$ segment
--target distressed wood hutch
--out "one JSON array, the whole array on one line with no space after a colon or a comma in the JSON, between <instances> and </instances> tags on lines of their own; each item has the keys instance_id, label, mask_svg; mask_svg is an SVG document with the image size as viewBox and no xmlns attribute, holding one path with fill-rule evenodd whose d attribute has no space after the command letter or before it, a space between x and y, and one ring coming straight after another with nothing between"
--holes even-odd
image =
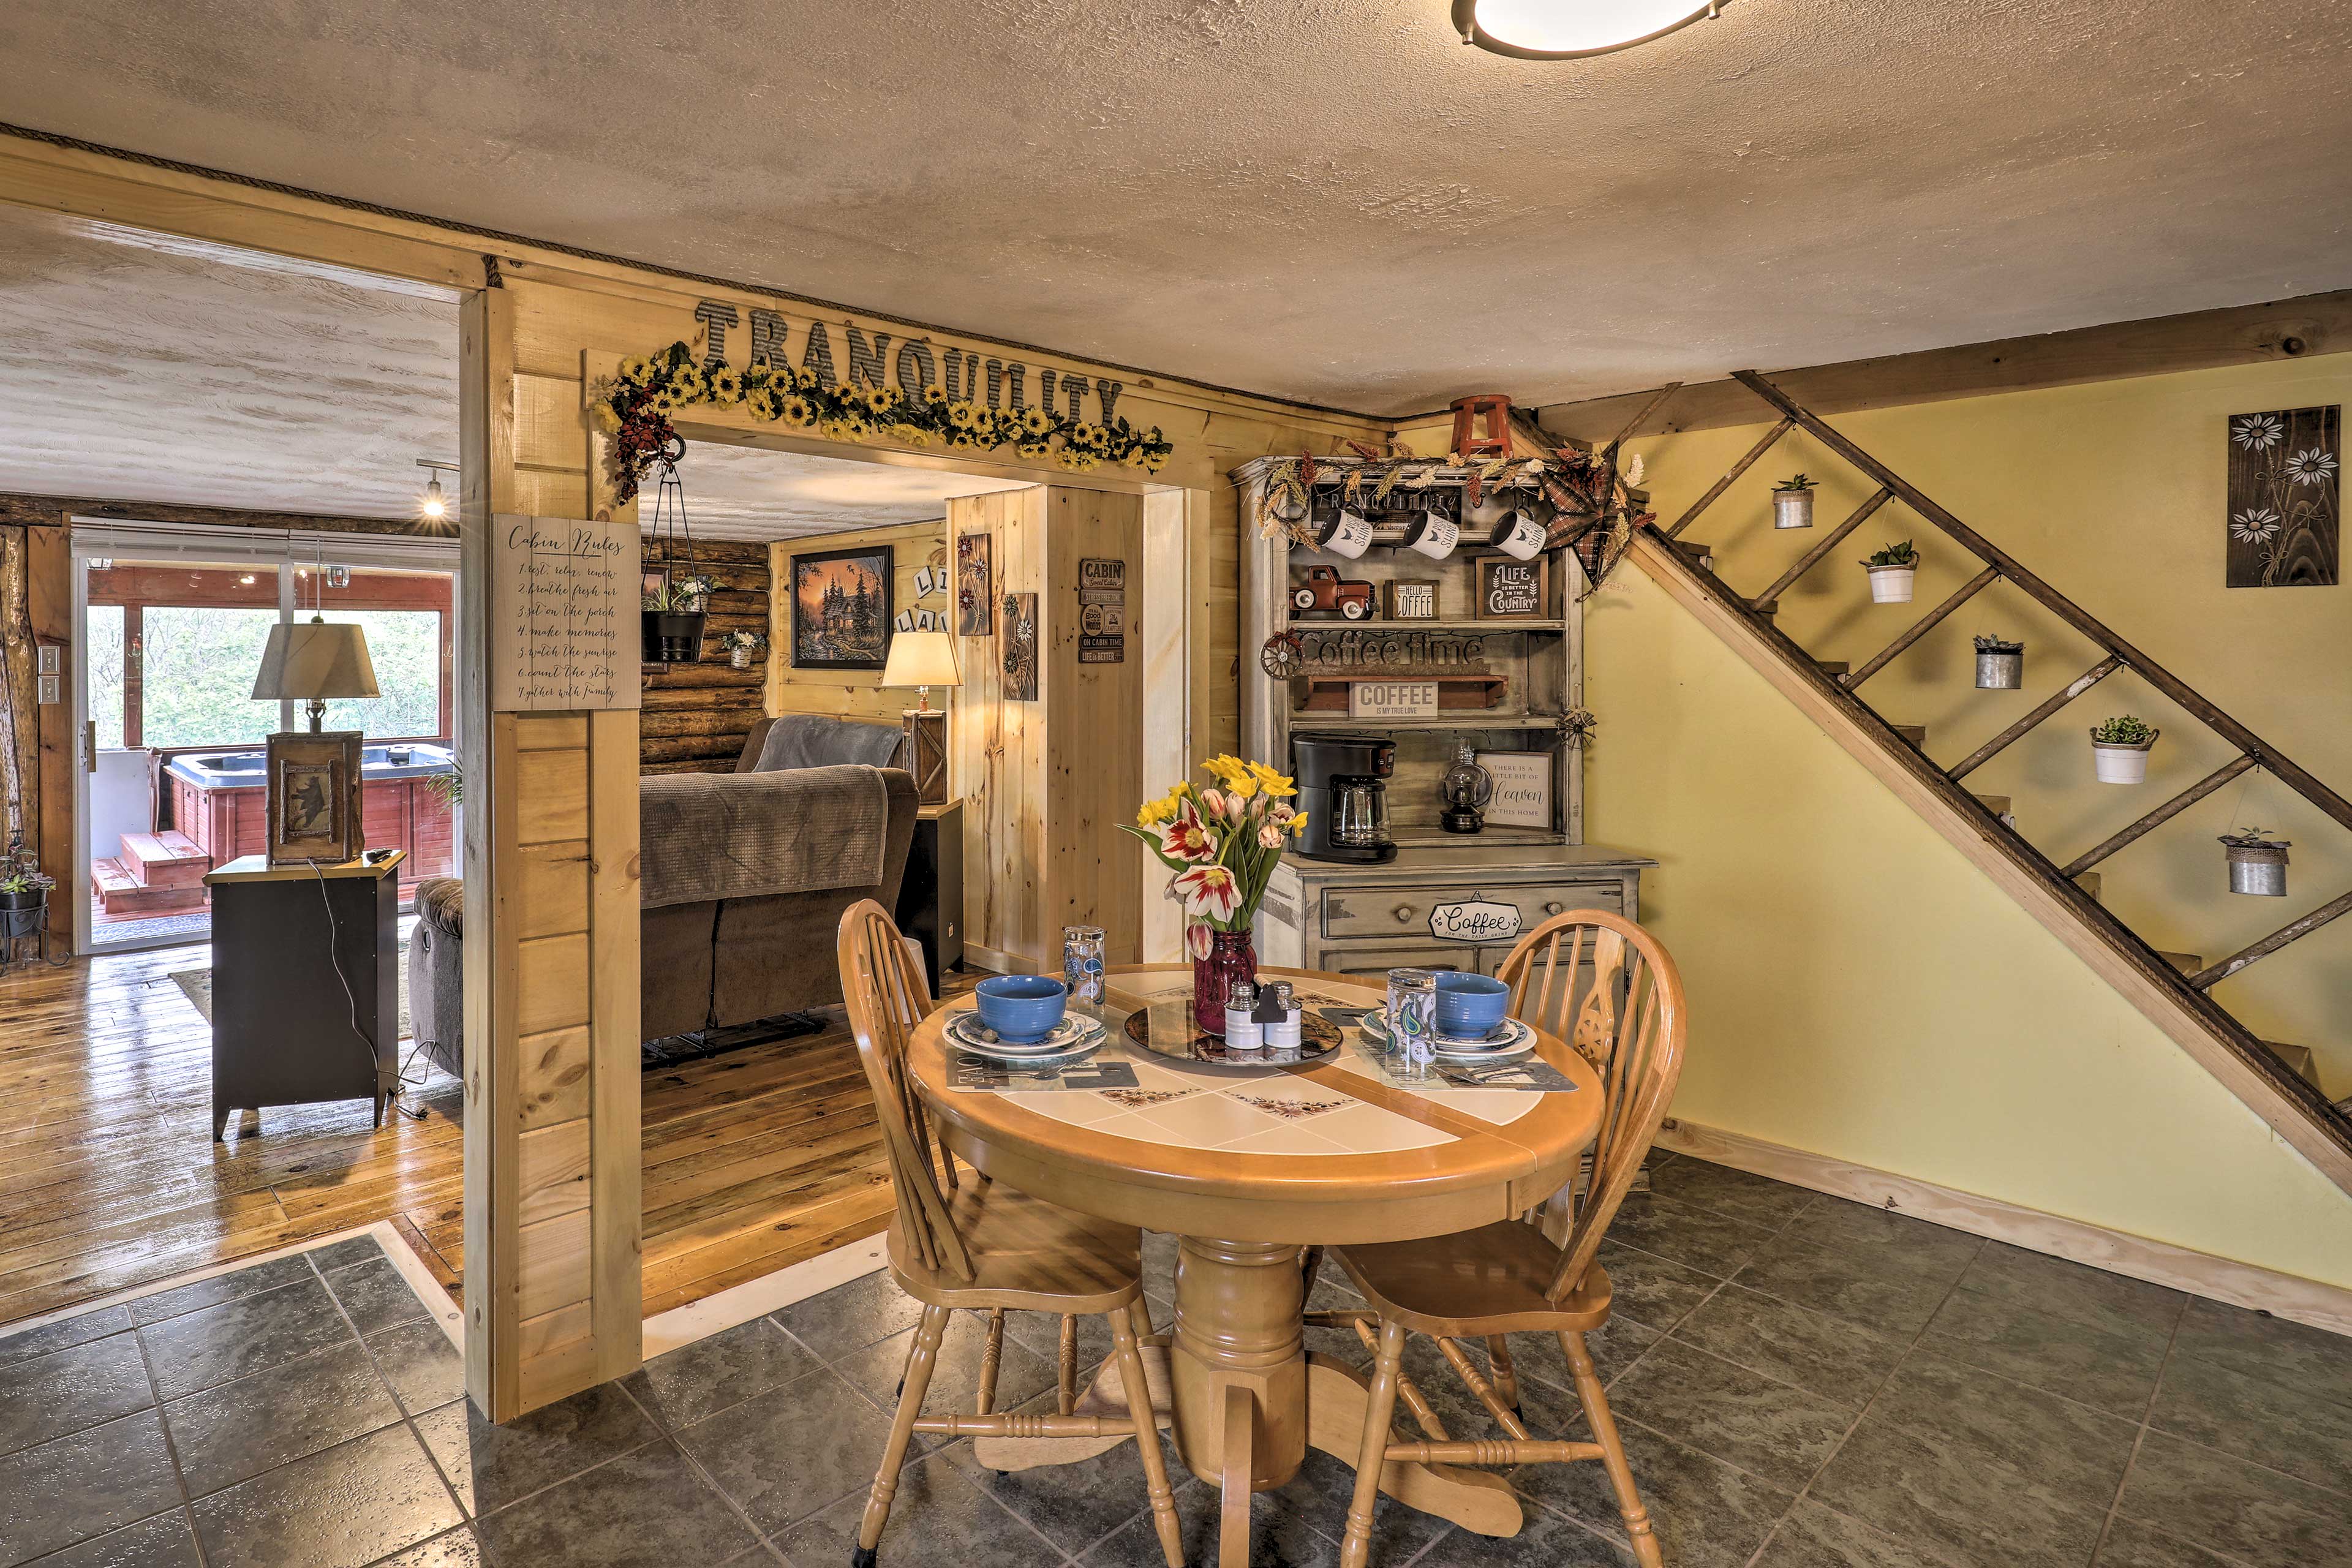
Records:
<instances>
[{"instance_id":1,"label":"distressed wood hutch","mask_svg":"<svg viewBox=\"0 0 2352 1568\"><path fill-rule=\"evenodd\" d=\"M1300 544L1281 529L1264 535L1258 525L1267 489L1286 459L1263 458L1235 469L1241 538L1240 733L1244 754L1289 765L1294 732L1361 733L1392 740L1397 762L1386 795L1398 858L1385 865L1339 864L1286 854L1269 886L1255 938L1261 963L1369 974L1404 965L1493 971L1520 931L1570 908L1601 908L1638 919L1640 876L1654 860L1583 844L1583 778L1569 720L1582 708L1582 569L1572 551L1556 548L1535 558L1540 596L1528 616L1481 614L1482 564L1507 560L1465 519L1458 546L1440 560L1404 548L1426 501L1380 511L1356 502L1373 524L1371 546L1354 560ZM1546 760L1551 783L1549 821L1542 826L1488 826L1476 835L1449 834L1439 826L1439 782L1465 741L1479 751L1531 753ZM1347 679L1383 674L1445 679L1439 712L1411 718L1352 717L1344 704ZM1308 491L1309 524L1338 509L1353 458L1322 458ZM1415 495L1445 494L1452 515L1465 517L1467 472L1434 459L1416 474ZM1434 616L1399 619L1389 615L1398 584L1433 586ZM1260 650L1285 633L1297 635L1297 674L1268 674ZM1371 585L1345 595L1366 612L1359 617L1302 603L1342 605L1328 579Z\"/></svg>"}]
</instances>

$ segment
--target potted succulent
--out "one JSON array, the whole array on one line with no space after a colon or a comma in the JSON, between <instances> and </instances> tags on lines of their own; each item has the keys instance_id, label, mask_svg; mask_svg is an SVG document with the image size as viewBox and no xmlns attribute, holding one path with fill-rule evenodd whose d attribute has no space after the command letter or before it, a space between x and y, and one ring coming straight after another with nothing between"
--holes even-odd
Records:
<instances>
[{"instance_id":1,"label":"potted succulent","mask_svg":"<svg viewBox=\"0 0 2352 1568\"><path fill-rule=\"evenodd\" d=\"M707 615L699 605L707 601L709 579L692 576L663 578L658 587L643 595L642 608L643 659L650 663L691 663L698 659ZM703 584L698 593L687 593L689 584Z\"/></svg>"},{"instance_id":2,"label":"potted succulent","mask_svg":"<svg viewBox=\"0 0 2352 1568\"><path fill-rule=\"evenodd\" d=\"M1980 634L1973 638L1976 656L1976 688L1983 689L2017 689L2021 688L2023 643Z\"/></svg>"},{"instance_id":3,"label":"potted succulent","mask_svg":"<svg viewBox=\"0 0 2352 1568\"><path fill-rule=\"evenodd\" d=\"M1913 599L1916 573L1920 558L1912 542L1908 540L1879 549L1862 562L1868 573L1873 600L1876 604L1908 603Z\"/></svg>"},{"instance_id":4,"label":"potted succulent","mask_svg":"<svg viewBox=\"0 0 2352 1568\"><path fill-rule=\"evenodd\" d=\"M2286 890L2286 868L2291 841L2270 837L2272 830L2257 826L2221 836L2219 841L2226 847L2230 890L2236 894L2284 897Z\"/></svg>"},{"instance_id":5,"label":"potted succulent","mask_svg":"<svg viewBox=\"0 0 2352 1568\"><path fill-rule=\"evenodd\" d=\"M2121 715L2110 717L2090 731L2095 754L2095 776L2100 783L2126 784L2145 782L2149 751L2161 731L2134 715Z\"/></svg>"},{"instance_id":6,"label":"potted succulent","mask_svg":"<svg viewBox=\"0 0 2352 1568\"><path fill-rule=\"evenodd\" d=\"M13 939L38 934L45 922L47 900L56 879L34 868L28 860L12 864L0 861L0 937Z\"/></svg>"},{"instance_id":7,"label":"potted succulent","mask_svg":"<svg viewBox=\"0 0 2352 1568\"><path fill-rule=\"evenodd\" d=\"M1775 485L1773 492L1775 530L1807 529L1813 526L1813 505L1816 481L1812 481L1805 473L1799 473Z\"/></svg>"},{"instance_id":8,"label":"potted succulent","mask_svg":"<svg viewBox=\"0 0 2352 1568\"><path fill-rule=\"evenodd\" d=\"M739 669L750 669L754 656L764 646L765 638L761 634L749 629L736 629L720 634L717 644L726 652L730 667Z\"/></svg>"}]
</instances>

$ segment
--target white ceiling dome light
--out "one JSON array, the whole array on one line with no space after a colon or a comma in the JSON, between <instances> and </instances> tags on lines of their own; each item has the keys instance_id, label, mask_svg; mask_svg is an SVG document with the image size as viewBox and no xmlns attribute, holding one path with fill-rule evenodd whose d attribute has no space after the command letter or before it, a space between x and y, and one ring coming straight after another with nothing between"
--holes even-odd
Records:
<instances>
[{"instance_id":1,"label":"white ceiling dome light","mask_svg":"<svg viewBox=\"0 0 2352 1568\"><path fill-rule=\"evenodd\" d=\"M1464 42L1514 58L1543 59L1578 58L1608 53L1650 41L1697 20L1717 16L1726 0L1712 0L1694 5L1691 0L1453 0L1453 21Z\"/></svg>"}]
</instances>

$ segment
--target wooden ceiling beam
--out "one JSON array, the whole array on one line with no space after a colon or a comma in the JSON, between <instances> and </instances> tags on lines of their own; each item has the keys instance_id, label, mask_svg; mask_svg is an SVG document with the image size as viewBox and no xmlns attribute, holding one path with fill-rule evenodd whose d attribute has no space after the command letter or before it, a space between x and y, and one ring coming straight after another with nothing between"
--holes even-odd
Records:
<instances>
[{"instance_id":1,"label":"wooden ceiling beam","mask_svg":"<svg viewBox=\"0 0 2352 1568\"><path fill-rule=\"evenodd\" d=\"M2033 389L2352 352L2352 289L2262 303L1777 372L1771 377L1811 412L1828 415ZM1733 379L1683 384L1644 426L1665 433L1768 423L1775 412ZM1654 388L1538 408L1537 423L1554 436L1595 443L1606 440L1657 394Z\"/></svg>"}]
</instances>

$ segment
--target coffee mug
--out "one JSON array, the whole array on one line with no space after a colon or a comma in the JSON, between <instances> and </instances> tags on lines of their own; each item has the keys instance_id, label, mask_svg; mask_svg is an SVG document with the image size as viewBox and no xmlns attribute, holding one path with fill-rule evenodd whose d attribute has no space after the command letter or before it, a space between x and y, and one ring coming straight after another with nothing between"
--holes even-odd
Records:
<instances>
[{"instance_id":1,"label":"coffee mug","mask_svg":"<svg viewBox=\"0 0 2352 1568\"><path fill-rule=\"evenodd\" d=\"M1363 555L1372 542L1372 526L1365 517L1342 508L1318 531L1317 547L1346 559L1355 559Z\"/></svg>"},{"instance_id":2,"label":"coffee mug","mask_svg":"<svg viewBox=\"0 0 2352 1568\"><path fill-rule=\"evenodd\" d=\"M1496 526L1488 542L1514 558L1523 561L1532 559L1543 550L1548 535L1548 529L1528 508L1519 507L1507 513Z\"/></svg>"},{"instance_id":3,"label":"coffee mug","mask_svg":"<svg viewBox=\"0 0 2352 1568\"><path fill-rule=\"evenodd\" d=\"M1460 529L1453 521L1432 511L1423 514L1405 539L1406 547L1431 559L1443 560L1452 553L1458 541Z\"/></svg>"}]
</instances>

